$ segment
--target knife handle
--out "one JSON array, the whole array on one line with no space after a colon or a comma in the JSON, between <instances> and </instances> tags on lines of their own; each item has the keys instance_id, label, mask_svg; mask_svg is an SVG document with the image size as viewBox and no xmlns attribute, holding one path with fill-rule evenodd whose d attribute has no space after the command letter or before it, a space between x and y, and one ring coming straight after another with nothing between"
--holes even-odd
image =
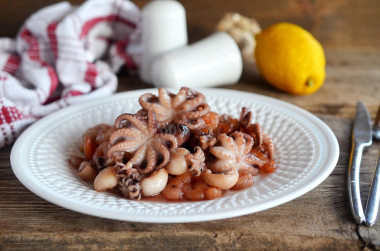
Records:
<instances>
[{"instance_id":1,"label":"knife handle","mask_svg":"<svg viewBox=\"0 0 380 251\"><path fill-rule=\"evenodd\" d=\"M362 205L360 194L360 186L359 179L360 169L360 165L365 144L358 144L355 142L353 142L348 172L348 190L350 205L353 217L356 223L360 224L365 221L365 217Z\"/></svg>"},{"instance_id":2,"label":"knife handle","mask_svg":"<svg viewBox=\"0 0 380 251\"><path fill-rule=\"evenodd\" d=\"M366 224L368 226L372 226L375 224L377 217L379 209L380 197L380 155L379 158L377 162L377 165L374 176L370 191L367 202L365 214Z\"/></svg>"}]
</instances>

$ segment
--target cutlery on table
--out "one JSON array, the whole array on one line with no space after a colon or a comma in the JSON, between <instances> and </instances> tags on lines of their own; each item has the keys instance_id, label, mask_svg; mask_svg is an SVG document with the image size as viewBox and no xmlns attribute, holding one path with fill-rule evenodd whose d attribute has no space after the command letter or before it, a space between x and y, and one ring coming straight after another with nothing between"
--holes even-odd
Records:
<instances>
[{"instance_id":1,"label":"cutlery on table","mask_svg":"<svg viewBox=\"0 0 380 251\"><path fill-rule=\"evenodd\" d=\"M375 222L378 214L380 194L380 186L379 181L380 177L380 173L379 160L377 166L368 199L365 213L364 214L360 194L360 165L364 149L372 144L372 139L373 135L377 139L379 132L380 109L374 125L374 129L372 131L370 116L368 110L362 102L358 102L355 119L352 132L352 148L350 158L348 173L348 190L350 205L354 220L359 224L366 223L367 226L372 226Z\"/></svg>"},{"instance_id":2,"label":"cutlery on table","mask_svg":"<svg viewBox=\"0 0 380 251\"><path fill-rule=\"evenodd\" d=\"M378 159L376 168L368 198L365 213L365 221L367 226L372 226L375 224L377 217L379 209L380 197L380 152L379 154L379 158ZM380 140L380 105L379 107L373 128L373 138L377 140Z\"/></svg>"}]
</instances>

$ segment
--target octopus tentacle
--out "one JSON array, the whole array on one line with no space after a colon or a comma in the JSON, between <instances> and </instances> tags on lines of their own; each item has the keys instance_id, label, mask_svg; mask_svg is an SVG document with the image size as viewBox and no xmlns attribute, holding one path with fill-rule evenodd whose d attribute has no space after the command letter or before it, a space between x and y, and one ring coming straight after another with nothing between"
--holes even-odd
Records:
<instances>
[{"instance_id":1,"label":"octopus tentacle","mask_svg":"<svg viewBox=\"0 0 380 251\"><path fill-rule=\"evenodd\" d=\"M148 116L148 111L143 108L141 109L138 111L137 111L136 115L141 118L146 120Z\"/></svg>"},{"instance_id":2,"label":"octopus tentacle","mask_svg":"<svg viewBox=\"0 0 380 251\"><path fill-rule=\"evenodd\" d=\"M115 167L120 171L118 171L119 179L118 186L120 190L125 197L137 200L141 199L141 195L142 191L140 181L140 177L138 171L134 168L128 167L122 163L116 163Z\"/></svg>"},{"instance_id":3,"label":"octopus tentacle","mask_svg":"<svg viewBox=\"0 0 380 251\"><path fill-rule=\"evenodd\" d=\"M181 104L178 108L181 110L187 111L196 109L199 105L205 102L205 96L199 93L194 91L194 92L190 94L191 96L192 94L193 98L189 99Z\"/></svg>"},{"instance_id":4,"label":"octopus tentacle","mask_svg":"<svg viewBox=\"0 0 380 251\"><path fill-rule=\"evenodd\" d=\"M124 196L131 199L136 200L140 200L141 198L142 190L141 185L139 180L135 180L125 177L123 178L121 178L118 184L118 186L123 195Z\"/></svg>"},{"instance_id":5,"label":"octopus tentacle","mask_svg":"<svg viewBox=\"0 0 380 251\"><path fill-rule=\"evenodd\" d=\"M260 146L263 142L263 131L261 126L257 123L251 124L252 116L252 112L248 111L246 107L243 107L241 113L239 121L240 127L240 131L244 132L250 135L254 140L254 146Z\"/></svg>"},{"instance_id":6,"label":"octopus tentacle","mask_svg":"<svg viewBox=\"0 0 380 251\"><path fill-rule=\"evenodd\" d=\"M195 153L192 154L188 154L185 156L190 165L189 171L192 175L197 176L199 176L203 171L206 167L205 162L205 155L201 148L198 145L195 149Z\"/></svg>"},{"instance_id":7,"label":"octopus tentacle","mask_svg":"<svg viewBox=\"0 0 380 251\"><path fill-rule=\"evenodd\" d=\"M203 119L199 118L195 120L179 120L175 122L177 123L184 124L186 126L192 131L197 130L203 127L204 127L205 123Z\"/></svg>"},{"instance_id":8,"label":"octopus tentacle","mask_svg":"<svg viewBox=\"0 0 380 251\"><path fill-rule=\"evenodd\" d=\"M158 155L154 149L153 146L147 146L146 151L146 155L147 163L145 167L138 166L137 169L138 169L140 173L149 173L153 171L154 170L157 163Z\"/></svg>"},{"instance_id":9,"label":"octopus tentacle","mask_svg":"<svg viewBox=\"0 0 380 251\"><path fill-rule=\"evenodd\" d=\"M217 141L216 137L213 132L209 130L206 132L205 132L201 130L198 130L194 132L193 137L195 141L192 144L192 146L200 146L203 151L204 151L211 147L215 145Z\"/></svg>"},{"instance_id":10,"label":"octopus tentacle","mask_svg":"<svg viewBox=\"0 0 380 251\"><path fill-rule=\"evenodd\" d=\"M251 150L254 144L254 140L253 139L250 135L246 134L243 134L243 136L245 140L245 142L242 153L243 155L247 155Z\"/></svg>"},{"instance_id":11,"label":"octopus tentacle","mask_svg":"<svg viewBox=\"0 0 380 251\"><path fill-rule=\"evenodd\" d=\"M168 146L169 150L172 151L178 147L178 141L175 135L169 134L158 134L154 137L156 137L156 139L163 143L167 146Z\"/></svg>"},{"instance_id":12,"label":"octopus tentacle","mask_svg":"<svg viewBox=\"0 0 380 251\"><path fill-rule=\"evenodd\" d=\"M159 169L163 167L169 162L170 158L170 152L167 146L157 141L155 141L154 140L153 145L156 150L161 156L163 158L161 163L155 167L157 168L155 169Z\"/></svg>"},{"instance_id":13,"label":"octopus tentacle","mask_svg":"<svg viewBox=\"0 0 380 251\"><path fill-rule=\"evenodd\" d=\"M139 141L123 141L121 142L116 144L109 148L109 149L107 152L107 158L111 158L114 153L119 152L129 152L129 153L133 152L141 146L141 142Z\"/></svg>"},{"instance_id":14,"label":"octopus tentacle","mask_svg":"<svg viewBox=\"0 0 380 251\"><path fill-rule=\"evenodd\" d=\"M147 118L148 120L147 122L149 134L152 135L156 133L157 131L157 121L156 116L153 112L149 111L148 112Z\"/></svg>"},{"instance_id":15,"label":"octopus tentacle","mask_svg":"<svg viewBox=\"0 0 380 251\"><path fill-rule=\"evenodd\" d=\"M220 142L222 147L224 147L228 149L233 152L235 152L237 151L237 147L235 143L233 138L228 136L225 134L219 134L217 138Z\"/></svg>"},{"instance_id":16,"label":"octopus tentacle","mask_svg":"<svg viewBox=\"0 0 380 251\"><path fill-rule=\"evenodd\" d=\"M152 105L153 103L156 104L157 104L158 97L151 93L145 93L139 97L139 104L145 109L146 109Z\"/></svg>"},{"instance_id":17,"label":"octopus tentacle","mask_svg":"<svg viewBox=\"0 0 380 251\"><path fill-rule=\"evenodd\" d=\"M140 165L142 163L146 156L147 148L148 148L147 145L142 145L142 146L138 148L136 152L134 154L132 158L127 162L126 166L131 167L131 168L136 165Z\"/></svg>"},{"instance_id":18,"label":"octopus tentacle","mask_svg":"<svg viewBox=\"0 0 380 251\"><path fill-rule=\"evenodd\" d=\"M118 175L121 177L128 177L134 180L140 180L140 175L136 168L130 167L129 168L126 164L119 162L115 164L116 171L117 169L118 171Z\"/></svg>"},{"instance_id":19,"label":"octopus tentacle","mask_svg":"<svg viewBox=\"0 0 380 251\"><path fill-rule=\"evenodd\" d=\"M255 144L255 146L259 146L263 144L263 131L261 126L259 125L261 124L256 123L250 126L252 127L248 130L254 132L256 141Z\"/></svg>"},{"instance_id":20,"label":"octopus tentacle","mask_svg":"<svg viewBox=\"0 0 380 251\"><path fill-rule=\"evenodd\" d=\"M249 154L250 155L246 155L246 158L245 156L244 161L250 165L258 165L256 166L261 167L267 162L265 162L253 155Z\"/></svg>"},{"instance_id":21,"label":"octopus tentacle","mask_svg":"<svg viewBox=\"0 0 380 251\"><path fill-rule=\"evenodd\" d=\"M173 107L177 107L187 99L186 95L187 93L188 88L184 87L182 87L179 91L177 95L176 94L172 100L172 105Z\"/></svg>"},{"instance_id":22,"label":"octopus tentacle","mask_svg":"<svg viewBox=\"0 0 380 251\"><path fill-rule=\"evenodd\" d=\"M199 105L194 111L186 112L179 114L179 117L183 119L185 118L188 119L196 119L205 115L209 112L210 108L209 105L204 103L204 104Z\"/></svg>"},{"instance_id":23,"label":"octopus tentacle","mask_svg":"<svg viewBox=\"0 0 380 251\"><path fill-rule=\"evenodd\" d=\"M140 104L144 109L149 111L150 110L154 112L159 120L162 120L165 116L166 118L167 109L159 103L157 103L158 98L154 95L150 93L146 93L139 98L139 102Z\"/></svg>"},{"instance_id":24,"label":"octopus tentacle","mask_svg":"<svg viewBox=\"0 0 380 251\"><path fill-rule=\"evenodd\" d=\"M246 134L245 135L245 139L246 141L243 152L241 153L245 155L249 153L250 153L250 151L254 145L254 141L252 137Z\"/></svg>"},{"instance_id":25,"label":"octopus tentacle","mask_svg":"<svg viewBox=\"0 0 380 251\"><path fill-rule=\"evenodd\" d=\"M171 98L168 91L164 88L159 88L158 91L158 99L160 104L167 109L170 109L171 107Z\"/></svg>"},{"instance_id":26,"label":"octopus tentacle","mask_svg":"<svg viewBox=\"0 0 380 251\"><path fill-rule=\"evenodd\" d=\"M243 155L247 155L250 151L252 148L254 143L253 139L250 135L240 132L235 132L230 135L234 140L238 149L239 153Z\"/></svg>"},{"instance_id":27,"label":"octopus tentacle","mask_svg":"<svg viewBox=\"0 0 380 251\"><path fill-rule=\"evenodd\" d=\"M250 111L245 107L243 107L241 112L239 122L243 128L245 128L251 123L252 117L252 112Z\"/></svg>"},{"instance_id":28,"label":"octopus tentacle","mask_svg":"<svg viewBox=\"0 0 380 251\"><path fill-rule=\"evenodd\" d=\"M128 170L131 168L129 167L125 164L122 162L116 162L115 164L114 162L114 167L117 171L117 172L119 175L120 176Z\"/></svg>"},{"instance_id":29,"label":"octopus tentacle","mask_svg":"<svg viewBox=\"0 0 380 251\"><path fill-rule=\"evenodd\" d=\"M274 158L274 145L273 141L268 135L264 133L263 136L263 145L265 146L266 152L267 150L269 160L273 160Z\"/></svg>"},{"instance_id":30,"label":"octopus tentacle","mask_svg":"<svg viewBox=\"0 0 380 251\"><path fill-rule=\"evenodd\" d=\"M126 113L117 117L116 121L115 119L115 125L114 123L115 128L119 129L120 128L126 127L128 124L124 123L126 122L132 125L142 131L145 132L147 131L147 128L145 124L137 115L133 114Z\"/></svg>"},{"instance_id":31,"label":"octopus tentacle","mask_svg":"<svg viewBox=\"0 0 380 251\"><path fill-rule=\"evenodd\" d=\"M126 140L139 139L143 138L143 136L141 132L135 128L122 128L117 130L110 135L109 141L112 145L121 140Z\"/></svg>"},{"instance_id":32,"label":"octopus tentacle","mask_svg":"<svg viewBox=\"0 0 380 251\"><path fill-rule=\"evenodd\" d=\"M244 152L244 148L246 144L246 141L244 137L243 138L243 133L239 132L235 132L231 134L230 137L232 137L237 147L237 151L241 154Z\"/></svg>"}]
</instances>

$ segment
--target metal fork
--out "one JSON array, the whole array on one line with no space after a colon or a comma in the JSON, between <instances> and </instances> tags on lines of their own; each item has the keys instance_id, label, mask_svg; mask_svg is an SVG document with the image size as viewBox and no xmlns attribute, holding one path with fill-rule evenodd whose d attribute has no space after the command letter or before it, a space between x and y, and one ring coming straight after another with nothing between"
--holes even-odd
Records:
<instances>
[{"instance_id":1,"label":"metal fork","mask_svg":"<svg viewBox=\"0 0 380 251\"><path fill-rule=\"evenodd\" d=\"M373 226L376 222L377 217L379 209L380 197L380 154L379 152L379 157L377 162L377 166L375 172L368 198L365 213L365 217L366 221L365 222L367 226ZM373 128L373 138L376 140L380 140L380 105L379 107Z\"/></svg>"},{"instance_id":2,"label":"metal fork","mask_svg":"<svg viewBox=\"0 0 380 251\"><path fill-rule=\"evenodd\" d=\"M380 140L380 104L377 112L377 116L376 116L373 128L373 138L377 139L375 140Z\"/></svg>"}]
</instances>

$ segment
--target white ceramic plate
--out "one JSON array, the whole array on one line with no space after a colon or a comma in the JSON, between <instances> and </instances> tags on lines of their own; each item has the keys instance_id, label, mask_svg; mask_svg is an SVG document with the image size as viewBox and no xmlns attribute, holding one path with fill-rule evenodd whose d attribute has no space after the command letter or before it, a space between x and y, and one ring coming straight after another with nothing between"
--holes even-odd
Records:
<instances>
[{"instance_id":1,"label":"white ceramic plate","mask_svg":"<svg viewBox=\"0 0 380 251\"><path fill-rule=\"evenodd\" d=\"M257 179L253 187L238 192L229 192L223 197L217 200L193 202L182 202L132 201L107 192L99 193L94 190L92 185L81 180L67 162L69 156L78 152L77 143L81 135L87 128L100 123L112 124L119 114L127 112L135 112L139 109L138 98L141 94L148 92L157 94L156 88L122 93L88 103L72 106L52 114L40 120L31 126L19 137L12 150L11 157L12 168L18 179L31 191L46 200L65 208L86 214L112 219L139 222L166 222L170 223L203 221L227 218L248 214L274 207L294 199L310 191L327 178L334 168L338 160L339 148L335 135L323 122L309 112L290 104L275 99L249 93L218 89L206 89L200 90L205 95L212 110L221 113L225 113L239 117L241 109L244 105L253 111L253 120L261 124L265 132L271 136L275 144L276 158L278 168L275 173Z\"/></svg>"}]
</instances>

